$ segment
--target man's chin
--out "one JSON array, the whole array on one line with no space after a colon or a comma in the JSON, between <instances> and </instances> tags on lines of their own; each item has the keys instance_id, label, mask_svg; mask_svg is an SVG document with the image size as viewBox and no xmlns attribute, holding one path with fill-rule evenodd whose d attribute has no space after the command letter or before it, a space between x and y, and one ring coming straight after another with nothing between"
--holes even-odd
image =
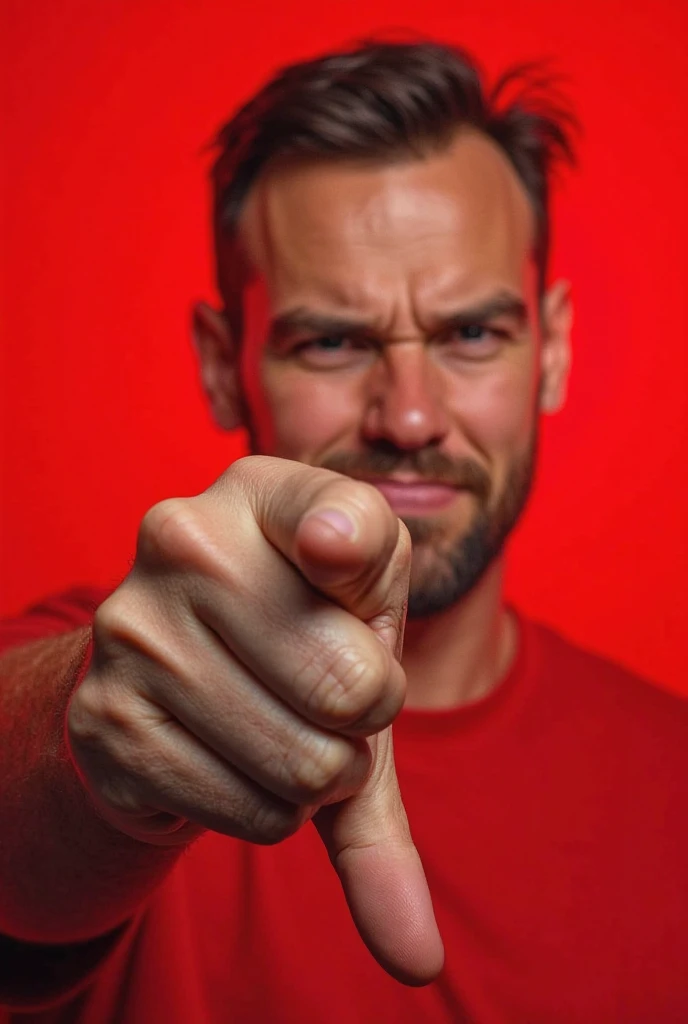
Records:
<instances>
[{"instance_id":1,"label":"man's chin","mask_svg":"<svg viewBox=\"0 0 688 1024\"><path fill-rule=\"evenodd\" d=\"M415 549L440 557L438 550L461 543L463 535L469 531L469 523L463 529L455 521L451 523L451 531L445 518L438 516L412 516L404 515L399 517L407 528Z\"/></svg>"},{"instance_id":2,"label":"man's chin","mask_svg":"<svg viewBox=\"0 0 688 1024\"><path fill-rule=\"evenodd\" d=\"M413 545L409 591L408 619L424 618L437 614L459 603L477 584L501 549L501 544L491 543L490 525L487 519L478 515L463 531L447 533L446 525L415 519L407 524Z\"/></svg>"},{"instance_id":3,"label":"man's chin","mask_svg":"<svg viewBox=\"0 0 688 1024\"><path fill-rule=\"evenodd\" d=\"M442 612L458 602L466 593L465 587L457 577L456 567L449 558L440 556L431 543L418 543L414 542L410 575L407 616L410 620L427 617Z\"/></svg>"}]
</instances>

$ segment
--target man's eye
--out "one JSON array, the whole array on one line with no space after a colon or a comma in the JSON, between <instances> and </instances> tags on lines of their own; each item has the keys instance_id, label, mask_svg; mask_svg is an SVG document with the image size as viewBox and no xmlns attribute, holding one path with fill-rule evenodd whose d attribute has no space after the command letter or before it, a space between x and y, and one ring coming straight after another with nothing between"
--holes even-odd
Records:
<instances>
[{"instance_id":1,"label":"man's eye","mask_svg":"<svg viewBox=\"0 0 688 1024\"><path fill-rule=\"evenodd\" d=\"M324 335L297 344L291 351L301 363L311 368L334 369L351 367L358 365L371 356L373 350L369 344L364 340L353 339L344 335Z\"/></svg>"},{"instance_id":2,"label":"man's eye","mask_svg":"<svg viewBox=\"0 0 688 1024\"><path fill-rule=\"evenodd\" d=\"M327 335L299 342L295 345L294 350L300 354L317 354L340 353L349 351L352 347L351 340L342 335Z\"/></svg>"},{"instance_id":3,"label":"man's eye","mask_svg":"<svg viewBox=\"0 0 688 1024\"><path fill-rule=\"evenodd\" d=\"M480 323L467 323L457 326L448 333L443 340L442 349L448 357L463 360L489 360L499 353L507 336L506 332Z\"/></svg>"},{"instance_id":4,"label":"man's eye","mask_svg":"<svg viewBox=\"0 0 688 1024\"><path fill-rule=\"evenodd\" d=\"M488 328L481 324L466 324L459 328L457 332L462 339L468 341L479 341L484 340L489 337L491 333Z\"/></svg>"},{"instance_id":5,"label":"man's eye","mask_svg":"<svg viewBox=\"0 0 688 1024\"><path fill-rule=\"evenodd\" d=\"M348 341L345 337L333 335L331 336L324 336L313 340L307 344L311 347L325 351L340 351L347 346Z\"/></svg>"}]
</instances>

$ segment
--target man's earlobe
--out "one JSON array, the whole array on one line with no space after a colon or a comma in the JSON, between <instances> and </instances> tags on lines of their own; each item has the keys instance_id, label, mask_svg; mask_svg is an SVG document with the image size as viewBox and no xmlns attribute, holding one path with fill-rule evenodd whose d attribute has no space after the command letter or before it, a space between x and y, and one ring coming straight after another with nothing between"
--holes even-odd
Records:
<instances>
[{"instance_id":1,"label":"man's earlobe","mask_svg":"<svg viewBox=\"0 0 688 1024\"><path fill-rule=\"evenodd\" d=\"M558 281L548 289L543 299L542 306L542 332L540 408L542 412L551 413L559 411L565 403L571 363L571 350L570 337L572 322L571 288L569 282Z\"/></svg>"},{"instance_id":2,"label":"man's earlobe","mask_svg":"<svg viewBox=\"0 0 688 1024\"><path fill-rule=\"evenodd\" d=\"M226 315L222 312L214 309L204 302L198 302L192 310L192 335L198 359L201 382L216 423L221 429L230 430L243 426L242 405L238 361L238 345L232 334Z\"/></svg>"}]
</instances>

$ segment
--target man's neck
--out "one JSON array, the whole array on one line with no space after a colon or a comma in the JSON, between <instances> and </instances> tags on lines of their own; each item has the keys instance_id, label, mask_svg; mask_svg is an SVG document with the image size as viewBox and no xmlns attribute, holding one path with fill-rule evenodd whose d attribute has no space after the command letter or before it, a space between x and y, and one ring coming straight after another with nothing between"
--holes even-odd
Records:
<instances>
[{"instance_id":1,"label":"man's neck","mask_svg":"<svg viewBox=\"0 0 688 1024\"><path fill-rule=\"evenodd\" d=\"M503 562L499 560L493 563L479 582L459 603L440 614L426 619L407 622L402 663L407 675L407 708L439 709L454 707L474 702L489 694L503 679L514 659L518 642L516 621L503 604Z\"/></svg>"}]
</instances>

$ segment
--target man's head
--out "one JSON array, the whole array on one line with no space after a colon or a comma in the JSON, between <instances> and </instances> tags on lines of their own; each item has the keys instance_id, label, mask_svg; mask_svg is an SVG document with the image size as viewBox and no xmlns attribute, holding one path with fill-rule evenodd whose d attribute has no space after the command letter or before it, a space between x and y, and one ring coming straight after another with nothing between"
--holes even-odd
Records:
<instances>
[{"instance_id":1,"label":"man's head","mask_svg":"<svg viewBox=\"0 0 688 1024\"><path fill-rule=\"evenodd\" d=\"M460 52L434 44L377 44L288 68L248 103L219 134L221 151L215 166L215 226L221 313L200 305L194 319L204 385L219 425L248 427L254 450L329 468L376 483L409 528L414 542L409 614L418 617L438 612L462 598L500 552L525 503L532 482L539 412L556 410L563 400L569 361L569 299L562 283L546 288L549 172L556 155L571 156L565 122L546 112L539 92L502 105L503 84L487 98L473 64Z\"/></svg>"}]
</instances>

